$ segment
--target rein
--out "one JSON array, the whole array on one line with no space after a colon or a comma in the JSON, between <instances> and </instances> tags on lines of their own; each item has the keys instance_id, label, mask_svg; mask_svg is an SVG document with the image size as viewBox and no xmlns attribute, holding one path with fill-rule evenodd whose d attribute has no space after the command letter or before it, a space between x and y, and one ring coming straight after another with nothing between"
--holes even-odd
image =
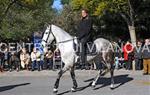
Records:
<instances>
[{"instance_id":1,"label":"rein","mask_svg":"<svg viewBox=\"0 0 150 95\"><path fill-rule=\"evenodd\" d=\"M50 35L51 32L53 36L56 41L56 38L51 29L51 26L49 32L47 39L45 40L41 40L47 43L47 41ZM68 40L58 42L55 44L54 45L60 44L61 43L65 43L79 38L73 38ZM54 42L54 41L53 40L53 42Z\"/></svg>"},{"instance_id":2,"label":"rein","mask_svg":"<svg viewBox=\"0 0 150 95\"><path fill-rule=\"evenodd\" d=\"M65 43L71 41L75 39L78 39L76 38L72 38L74 39L64 40L66 41L56 42L59 43Z\"/></svg>"}]
</instances>

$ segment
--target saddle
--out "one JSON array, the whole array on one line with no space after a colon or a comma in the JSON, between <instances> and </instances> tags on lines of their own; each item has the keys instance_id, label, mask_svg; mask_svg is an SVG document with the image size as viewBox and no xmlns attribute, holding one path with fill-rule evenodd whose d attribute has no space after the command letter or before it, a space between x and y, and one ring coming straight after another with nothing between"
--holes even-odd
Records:
<instances>
[{"instance_id":1,"label":"saddle","mask_svg":"<svg viewBox=\"0 0 150 95\"><path fill-rule=\"evenodd\" d=\"M86 55L89 56L93 56L97 54L96 47L95 43L93 42L87 42L86 46L87 44L86 49ZM79 41L75 40L74 39L73 44L74 50L76 54L76 55L80 56L81 52L81 47L79 43Z\"/></svg>"}]
</instances>

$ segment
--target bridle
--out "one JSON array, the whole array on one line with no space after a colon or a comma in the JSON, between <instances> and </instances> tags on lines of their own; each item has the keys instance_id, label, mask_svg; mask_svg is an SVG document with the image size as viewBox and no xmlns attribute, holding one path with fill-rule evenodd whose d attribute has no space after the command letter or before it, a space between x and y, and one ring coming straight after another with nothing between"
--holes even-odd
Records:
<instances>
[{"instance_id":1,"label":"bridle","mask_svg":"<svg viewBox=\"0 0 150 95\"><path fill-rule=\"evenodd\" d=\"M41 40L44 41L46 44L48 41L48 37L49 39L50 34L52 34L55 40L55 37L51 29L51 24L50 26L50 30L49 28L47 39L45 40Z\"/></svg>"},{"instance_id":2,"label":"bridle","mask_svg":"<svg viewBox=\"0 0 150 95\"><path fill-rule=\"evenodd\" d=\"M54 39L52 42L52 43L56 41L56 39L51 29L51 24L50 26L50 30L49 28L47 39L45 40L41 40L44 41L46 44L48 41L48 39L51 33L53 35ZM67 40L64 41L58 42L57 41L57 45L59 43L64 43L74 40L75 38Z\"/></svg>"}]
</instances>

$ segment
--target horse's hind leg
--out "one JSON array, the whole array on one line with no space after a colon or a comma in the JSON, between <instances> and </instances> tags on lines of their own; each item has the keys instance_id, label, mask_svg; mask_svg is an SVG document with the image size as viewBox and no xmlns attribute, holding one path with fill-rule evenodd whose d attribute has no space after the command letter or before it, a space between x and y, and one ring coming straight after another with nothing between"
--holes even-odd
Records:
<instances>
[{"instance_id":1,"label":"horse's hind leg","mask_svg":"<svg viewBox=\"0 0 150 95\"><path fill-rule=\"evenodd\" d=\"M111 83L110 88L113 89L114 87L114 68L112 63L111 66L110 71L111 79Z\"/></svg>"},{"instance_id":2,"label":"horse's hind leg","mask_svg":"<svg viewBox=\"0 0 150 95\"><path fill-rule=\"evenodd\" d=\"M60 79L63 74L64 73L68 70L65 68L63 68L63 69L59 71L58 76L54 85L53 93L57 93L58 91L59 83Z\"/></svg>"},{"instance_id":3,"label":"horse's hind leg","mask_svg":"<svg viewBox=\"0 0 150 95\"><path fill-rule=\"evenodd\" d=\"M98 80L102 73L102 70L99 70L99 71L96 77L95 77L93 82L92 83L92 87L94 88L95 87Z\"/></svg>"},{"instance_id":4,"label":"horse's hind leg","mask_svg":"<svg viewBox=\"0 0 150 95\"><path fill-rule=\"evenodd\" d=\"M72 67L70 71L70 73L73 83L73 87L71 89L72 92L75 92L78 85L77 84L75 77L74 67Z\"/></svg>"}]
</instances>

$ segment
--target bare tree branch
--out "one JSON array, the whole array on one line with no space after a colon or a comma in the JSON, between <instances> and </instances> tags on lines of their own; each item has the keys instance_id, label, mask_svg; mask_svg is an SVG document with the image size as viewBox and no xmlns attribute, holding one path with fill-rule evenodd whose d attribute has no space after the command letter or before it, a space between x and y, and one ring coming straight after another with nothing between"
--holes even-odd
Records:
<instances>
[{"instance_id":1,"label":"bare tree branch","mask_svg":"<svg viewBox=\"0 0 150 95\"><path fill-rule=\"evenodd\" d=\"M134 21L133 14L134 16L134 11L131 4L130 0L128 0L129 10L130 15L129 13L130 17L129 15L130 19L130 21L133 27L134 25Z\"/></svg>"}]
</instances>

